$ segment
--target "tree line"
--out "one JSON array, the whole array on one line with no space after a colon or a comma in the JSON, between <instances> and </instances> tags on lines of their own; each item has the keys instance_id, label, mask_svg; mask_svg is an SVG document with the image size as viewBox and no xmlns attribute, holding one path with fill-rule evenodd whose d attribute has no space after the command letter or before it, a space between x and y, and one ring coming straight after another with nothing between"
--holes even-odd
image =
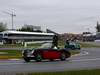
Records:
<instances>
[{"instance_id":1,"label":"tree line","mask_svg":"<svg viewBox=\"0 0 100 75\"><path fill-rule=\"evenodd\" d=\"M15 29L16 31L20 31L31 32L44 32L40 29L36 29L38 30L34 29L34 26L30 25L25 25L20 28L19 29ZM0 22L0 32L8 30L7 26L8 25L2 22Z\"/></svg>"},{"instance_id":2,"label":"tree line","mask_svg":"<svg viewBox=\"0 0 100 75\"><path fill-rule=\"evenodd\" d=\"M30 25L25 25L20 28L15 30L20 31L33 32L44 32L41 30L34 30L34 26ZM8 25L2 22L0 22L0 32L8 30L7 26ZM96 31L99 32L100 32L100 25L97 21Z\"/></svg>"}]
</instances>

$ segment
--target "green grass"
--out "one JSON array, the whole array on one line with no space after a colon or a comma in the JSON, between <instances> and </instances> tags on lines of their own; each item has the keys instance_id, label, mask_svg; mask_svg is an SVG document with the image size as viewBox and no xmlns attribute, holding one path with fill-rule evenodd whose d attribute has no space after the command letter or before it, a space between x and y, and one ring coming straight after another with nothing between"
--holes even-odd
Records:
<instances>
[{"instance_id":1,"label":"green grass","mask_svg":"<svg viewBox=\"0 0 100 75\"><path fill-rule=\"evenodd\" d=\"M0 59L4 59L15 58L22 58L21 53L21 51L19 50L0 50L0 52L4 52L6 54L0 54Z\"/></svg>"},{"instance_id":2,"label":"green grass","mask_svg":"<svg viewBox=\"0 0 100 75\"><path fill-rule=\"evenodd\" d=\"M85 48L94 48L92 47L100 48L100 46L98 45L92 44L88 44L83 42L79 44L82 46L80 47Z\"/></svg>"},{"instance_id":3,"label":"green grass","mask_svg":"<svg viewBox=\"0 0 100 75\"><path fill-rule=\"evenodd\" d=\"M20 44L3 44L5 45L0 45L0 48L24 48L24 46ZM28 43L27 48L36 48L41 46L42 45L38 43L36 44L29 44Z\"/></svg>"},{"instance_id":4,"label":"green grass","mask_svg":"<svg viewBox=\"0 0 100 75\"><path fill-rule=\"evenodd\" d=\"M100 69L97 69L93 70L86 70L74 71L69 71L57 72L47 72L35 73L26 73L22 74L24 73L16 74L17 75L100 75Z\"/></svg>"},{"instance_id":5,"label":"green grass","mask_svg":"<svg viewBox=\"0 0 100 75\"><path fill-rule=\"evenodd\" d=\"M5 45L0 45L0 48L20 48L24 47L20 44L3 44Z\"/></svg>"}]
</instances>

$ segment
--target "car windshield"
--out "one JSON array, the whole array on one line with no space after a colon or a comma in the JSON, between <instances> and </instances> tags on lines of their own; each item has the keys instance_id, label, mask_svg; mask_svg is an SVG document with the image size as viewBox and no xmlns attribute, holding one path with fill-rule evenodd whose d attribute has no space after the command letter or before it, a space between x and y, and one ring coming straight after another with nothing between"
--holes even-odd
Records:
<instances>
[{"instance_id":1,"label":"car windshield","mask_svg":"<svg viewBox=\"0 0 100 75\"><path fill-rule=\"evenodd\" d=\"M73 45L80 44L76 41L72 41L68 44Z\"/></svg>"},{"instance_id":2,"label":"car windshield","mask_svg":"<svg viewBox=\"0 0 100 75\"><path fill-rule=\"evenodd\" d=\"M75 42L70 42L70 45L75 45Z\"/></svg>"},{"instance_id":3,"label":"car windshield","mask_svg":"<svg viewBox=\"0 0 100 75\"><path fill-rule=\"evenodd\" d=\"M52 47L52 43L46 43L42 44L40 48L51 48Z\"/></svg>"}]
</instances>

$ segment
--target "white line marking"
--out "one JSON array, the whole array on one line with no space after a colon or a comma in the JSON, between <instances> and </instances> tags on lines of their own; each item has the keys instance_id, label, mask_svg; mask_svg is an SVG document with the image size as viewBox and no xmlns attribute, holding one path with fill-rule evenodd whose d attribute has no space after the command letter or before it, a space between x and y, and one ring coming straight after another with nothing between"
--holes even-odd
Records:
<instances>
[{"instance_id":1,"label":"white line marking","mask_svg":"<svg viewBox=\"0 0 100 75\"><path fill-rule=\"evenodd\" d=\"M100 58L96 58L94 59L85 59L73 60L71 61L93 61L100 60Z\"/></svg>"},{"instance_id":2,"label":"white line marking","mask_svg":"<svg viewBox=\"0 0 100 75\"><path fill-rule=\"evenodd\" d=\"M78 54L76 54L71 56L71 57L76 56L81 56L90 54L86 51L83 52Z\"/></svg>"},{"instance_id":3,"label":"white line marking","mask_svg":"<svg viewBox=\"0 0 100 75\"><path fill-rule=\"evenodd\" d=\"M80 56L84 55L88 55L89 53L86 51L83 52L85 53L80 53Z\"/></svg>"},{"instance_id":4,"label":"white line marking","mask_svg":"<svg viewBox=\"0 0 100 75\"><path fill-rule=\"evenodd\" d=\"M11 61L15 60L13 61L17 60L15 61L20 60L22 59L20 59L7 59L9 60L13 60Z\"/></svg>"}]
</instances>

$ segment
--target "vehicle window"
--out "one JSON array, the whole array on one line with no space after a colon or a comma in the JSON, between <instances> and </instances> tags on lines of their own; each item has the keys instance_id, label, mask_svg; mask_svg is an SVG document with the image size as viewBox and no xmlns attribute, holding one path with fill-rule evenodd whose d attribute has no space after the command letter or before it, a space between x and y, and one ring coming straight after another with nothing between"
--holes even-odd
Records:
<instances>
[{"instance_id":1,"label":"vehicle window","mask_svg":"<svg viewBox=\"0 0 100 75\"><path fill-rule=\"evenodd\" d=\"M51 48L52 47L52 43L44 43L46 44L41 44L43 45L39 48Z\"/></svg>"}]
</instances>

